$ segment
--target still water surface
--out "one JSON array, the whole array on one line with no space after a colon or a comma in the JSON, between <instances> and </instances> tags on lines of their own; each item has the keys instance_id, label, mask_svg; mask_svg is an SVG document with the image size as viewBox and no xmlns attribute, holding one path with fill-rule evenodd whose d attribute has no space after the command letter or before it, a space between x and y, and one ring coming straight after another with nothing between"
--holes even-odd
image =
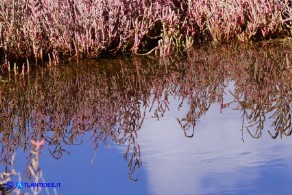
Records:
<instances>
[{"instance_id":1,"label":"still water surface","mask_svg":"<svg viewBox=\"0 0 292 195\"><path fill-rule=\"evenodd\" d=\"M292 161L291 143L292 85L291 44L279 44L262 47L246 48L242 46L223 46L219 48L203 48L192 51L182 57L173 57L164 59L140 58L120 58L60 66L40 69L28 75L7 75L0 84L1 173L12 173L8 176L3 174L3 180L31 182L61 182L61 188L41 189L41 194L138 194L291 194L292 169L290 165ZM45 144L38 150L31 144L31 140L45 140ZM14 192L33 192L28 187ZM33 171L36 161L39 168Z\"/></svg>"}]
</instances>

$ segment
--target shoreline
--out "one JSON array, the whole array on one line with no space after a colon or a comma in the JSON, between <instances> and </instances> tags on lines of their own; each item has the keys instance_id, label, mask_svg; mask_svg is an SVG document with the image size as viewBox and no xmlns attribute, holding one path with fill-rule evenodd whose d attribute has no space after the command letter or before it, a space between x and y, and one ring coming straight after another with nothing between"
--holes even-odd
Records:
<instances>
[{"instance_id":1,"label":"shoreline","mask_svg":"<svg viewBox=\"0 0 292 195\"><path fill-rule=\"evenodd\" d=\"M149 0L140 1L136 0L128 2L122 0L105 2L96 0L91 1L83 0L76 2L69 0L45 0L41 2L30 2L14 1L13 5L9 0L3 0L0 4L0 72L12 70L16 67L20 68L34 64L45 64L53 65L60 64L64 61L76 61L80 59L87 59L98 58L104 55L116 55L123 54L146 55L153 54L159 57L169 56L177 52L182 52L202 44L229 44L234 42L267 44L271 40L292 40L292 1L268 1L256 0L252 2L248 0L222 0L214 1L206 0L198 1L192 0L179 2L174 0L153 2Z\"/></svg>"}]
</instances>

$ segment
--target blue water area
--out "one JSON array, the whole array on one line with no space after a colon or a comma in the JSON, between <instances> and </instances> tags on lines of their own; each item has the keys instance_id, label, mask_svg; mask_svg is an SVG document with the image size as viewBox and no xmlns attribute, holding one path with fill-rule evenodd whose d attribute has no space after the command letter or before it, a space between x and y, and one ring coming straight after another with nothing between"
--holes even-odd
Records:
<instances>
[{"instance_id":1,"label":"blue water area","mask_svg":"<svg viewBox=\"0 0 292 195\"><path fill-rule=\"evenodd\" d=\"M292 160L291 123L292 94L290 57L291 45L284 49L281 45L276 48L257 48L249 49L230 47L216 48L212 50L197 50L184 58L147 59L143 58L105 60L100 63L90 62L84 64L45 68L30 75L16 75L9 81L0 84L0 129L2 182L7 172L4 167L15 169L12 181L35 182L37 175L30 178L29 175L37 171L42 174L37 182L61 183L61 188L42 188L39 194L90 195L188 195L227 194L291 194L292 188ZM40 151L32 154L42 140L46 140ZM31 188L21 188L20 193L32 194ZM0 185L0 191L8 189ZM16 152L15 163L11 160ZM39 170L37 164L38 155L39 153Z\"/></svg>"},{"instance_id":2,"label":"blue water area","mask_svg":"<svg viewBox=\"0 0 292 195\"><path fill-rule=\"evenodd\" d=\"M142 127L138 132L137 139L141 152L142 165L138 181L131 181L128 176L129 170L128 164L123 157L127 144L120 145L116 144L108 145L100 144L95 157L94 144L89 140L90 132L85 136L83 144L79 145L63 146L70 154L64 152L62 157L58 160L53 158L44 147L40 162L44 177L47 182L61 182L61 188L57 189L58 194L150 194L158 195L163 194L272 194L287 194L291 192L292 171L290 164L292 157L290 150L292 146L289 137L273 140L267 132L261 138L255 139L245 132L241 132L241 112L232 108L226 109L221 113L219 104L212 105L208 113L200 119L195 130L194 138L186 138L177 121L177 118L184 117L188 109L187 103L178 111L177 107L179 102L176 98L170 98L170 110L161 119L153 118L153 112L148 113ZM21 170L24 157L18 152L18 166ZM226 95L225 100L231 97Z\"/></svg>"},{"instance_id":3,"label":"blue water area","mask_svg":"<svg viewBox=\"0 0 292 195\"><path fill-rule=\"evenodd\" d=\"M170 112L165 114L164 118L157 120L149 118L144 124L138 135L138 141L142 150L143 167L147 173L147 180L149 184L150 194L290 194L292 187L289 183L292 178L290 164L292 157L290 150L292 144L290 138L283 137L283 139L273 140L267 132L263 134L261 138L257 139L253 138L245 131L241 132L241 112L233 110L233 108L227 109L220 113L220 109L219 105L214 104L209 111L200 121L197 125L193 139L188 137L187 139L174 118L184 116L184 108L179 112ZM173 105L170 110L175 110L175 101L172 101ZM269 121L267 121L267 127L269 127ZM227 96L226 99L231 98Z\"/></svg>"},{"instance_id":4,"label":"blue water area","mask_svg":"<svg viewBox=\"0 0 292 195\"><path fill-rule=\"evenodd\" d=\"M125 161L121 152L113 146L109 147L101 144L95 156L93 145L89 140L84 142L82 145L64 146L71 154L64 153L60 159L54 159L46 149L43 150L40 162L40 166L43 172L43 176L46 182L54 183L61 182L61 188L56 188L57 194L134 194L149 194L146 178L147 174L144 169L140 169L140 177L138 182L128 179L128 174L129 170L126 161ZM26 164L26 154L19 152L18 151L16 160L17 162L15 168L17 170L23 170L24 164ZM47 194L44 188L40 194ZM27 182L27 178L23 178L22 182ZM30 192L30 189L23 189L21 190ZM53 189L49 188L50 193L53 193Z\"/></svg>"}]
</instances>

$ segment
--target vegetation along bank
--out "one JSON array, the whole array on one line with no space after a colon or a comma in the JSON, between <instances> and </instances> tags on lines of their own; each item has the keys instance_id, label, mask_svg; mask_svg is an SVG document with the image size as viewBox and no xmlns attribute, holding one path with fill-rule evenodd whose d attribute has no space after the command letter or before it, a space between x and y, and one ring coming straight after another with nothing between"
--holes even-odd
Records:
<instances>
[{"instance_id":1,"label":"vegetation along bank","mask_svg":"<svg viewBox=\"0 0 292 195\"><path fill-rule=\"evenodd\" d=\"M0 62L1 72L17 66L29 71L29 64L57 64L62 62L84 58L96 58L105 54L130 53L142 55L153 53L159 56L166 56L178 51L186 50L197 44L204 42L223 43L234 41L245 42L267 40L273 38L291 38L292 14L292 0L182 0L160 0L156 1L146 0L61 0L1 0L0 5Z\"/></svg>"}]
</instances>

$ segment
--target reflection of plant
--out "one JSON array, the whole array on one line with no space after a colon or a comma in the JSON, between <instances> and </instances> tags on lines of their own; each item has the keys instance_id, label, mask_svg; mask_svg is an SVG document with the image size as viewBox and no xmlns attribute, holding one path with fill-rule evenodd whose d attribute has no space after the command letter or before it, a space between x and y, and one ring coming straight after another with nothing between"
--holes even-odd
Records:
<instances>
[{"instance_id":1,"label":"reflection of plant","mask_svg":"<svg viewBox=\"0 0 292 195\"><path fill-rule=\"evenodd\" d=\"M150 110L154 112L154 118L163 117L170 108L170 97L178 98L180 102L179 109L183 106L188 106L187 115L177 120L186 137L193 137L197 121L205 114L213 103L220 103L221 112L232 104L238 104L237 108L243 111L243 120L252 136L258 137L262 134L266 119L271 118L276 135L291 135L291 73L287 68L287 54L291 50L291 46L281 46L274 49L267 46L264 51L257 48L251 49L233 45L216 48L200 49L187 54L184 58L166 58L158 60L147 60L143 58L123 59L125 60L115 59L95 64L89 62L83 66L53 67L49 69L43 69L33 75L23 76L17 75L8 83L1 83L0 100L0 108L1 150L0 159L4 164L9 162L18 147L28 150L28 140L40 137L48 143L48 148L54 158L60 159L66 150L66 145L82 144L85 133L89 135L97 151L99 144L109 144L114 143L126 145L125 158L129 166L129 177L135 181L142 163L140 153L140 147L137 141L137 134L143 124L146 113ZM231 80L235 83L235 89L232 93L234 101L226 103L223 98L226 87Z\"/></svg>"},{"instance_id":2,"label":"reflection of plant","mask_svg":"<svg viewBox=\"0 0 292 195\"><path fill-rule=\"evenodd\" d=\"M10 186L13 188L7 188L7 184L12 181L12 177L14 176L18 176L19 179L20 177L19 172L18 174L14 168L14 163L15 155L14 153L9 164L10 170L7 165L4 170L1 174L0 184L0 188L1 194L7 194L12 192L13 191L17 193L18 194L20 193L19 189L15 189L14 186Z\"/></svg>"},{"instance_id":3,"label":"reflection of plant","mask_svg":"<svg viewBox=\"0 0 292 195\"><path fill-rule=\"evenodd\" d=\"M288 93L290 92L290 98L288 99L280 99L274 103L276 104L270 108L270 111L274 111L272 116L270 117L272 118L276 119L275 120L272 125L275 127L275 131L276 131L274 136L270 135L274 138L275 138L280 134L282 138L282 136L283 134L288 136L292 134L292 114L291 95L291 85L289 90L288 88L287 94Z\"/></svg>"},{"instance_id":4,"label":"reflection of plant","mask_svg":"<svg viewBox=\"0 0 292 195\"><path fill-rule=\"evenodd\" d=\"M44 140L40 141L36 141L32 139L31 140L31 144L33 145L33 149L31 152L31 162L29 166L29 173L31 177L33 177L34 182L36 183L40 182L44 180L43 178L42 171L39 166L40 154L40 150L41 148L44 144ZM32 187L31 190L33 194L38 194L41 192L42 188L39 186L37 187Z\"/></svg>"},{"instance_id":5,"label":"reflection of plant","mask_svg":"<svg viewBox=\"0 0 292 195\"><path fill-rule=\"evenodd\" d=\"M291 135L292 128L291 125L291 99L292 101L291 90L291 72L287 69L285 53L278 53L281 57L276 65L272 63L271 58L255 58L248 55L246 64L250 61L255 64L252 66L247 64L246 69L247 71L243 77L243 72L240 73L241 77L237 77L236 81L238 86L235 94L232 94L239 105L239 108L244 112L243 116L249 124L246 128L252 137L259 138L262 134L267 119L273 120L272 126L275 132L275 136L269 131L270 135L275 138L279 135ZM262 55L266 56L272 52L268 50L263 54L259 53L258 55Z\"/></svg>"},{"instance_id":6,"label":"reflection of plant","mask_svg":"<svg viewBox=\"0 0 292 195\"><path fill-rule=\"evenodd\" d=\"M40 154L40 150L44 143L44 140L40 141L36 141L32 139L31 142L33 149L32 148L31 153L30 160L31 162L28 168L29 170L29 175L34 179L32 180L36 183L40 182L44 182L44 179L42 175L42 172L39 166ZM19 189L24 188L23 184L13 183L12 188L8 189L7 188L8 183L12 181L12 177L16 175L18 182L21 182L21 176L19 172L18 174L14 168L14 163L15 153L12 157L10 164L9 162L10 171L7 165L4 170L1 174L1 180L0 182L1 186L4 186L3 189L4 190L2 194L10 193L13 192L16 194L21 194L21 190ZM35 195L39 194L42 190L43 189L39 186L35 187L31 187L31 193ZM17 185L22 185L21 188ZM31 194L27 192L26 192L26 194Z\"/></svg>"}]
</instances>

